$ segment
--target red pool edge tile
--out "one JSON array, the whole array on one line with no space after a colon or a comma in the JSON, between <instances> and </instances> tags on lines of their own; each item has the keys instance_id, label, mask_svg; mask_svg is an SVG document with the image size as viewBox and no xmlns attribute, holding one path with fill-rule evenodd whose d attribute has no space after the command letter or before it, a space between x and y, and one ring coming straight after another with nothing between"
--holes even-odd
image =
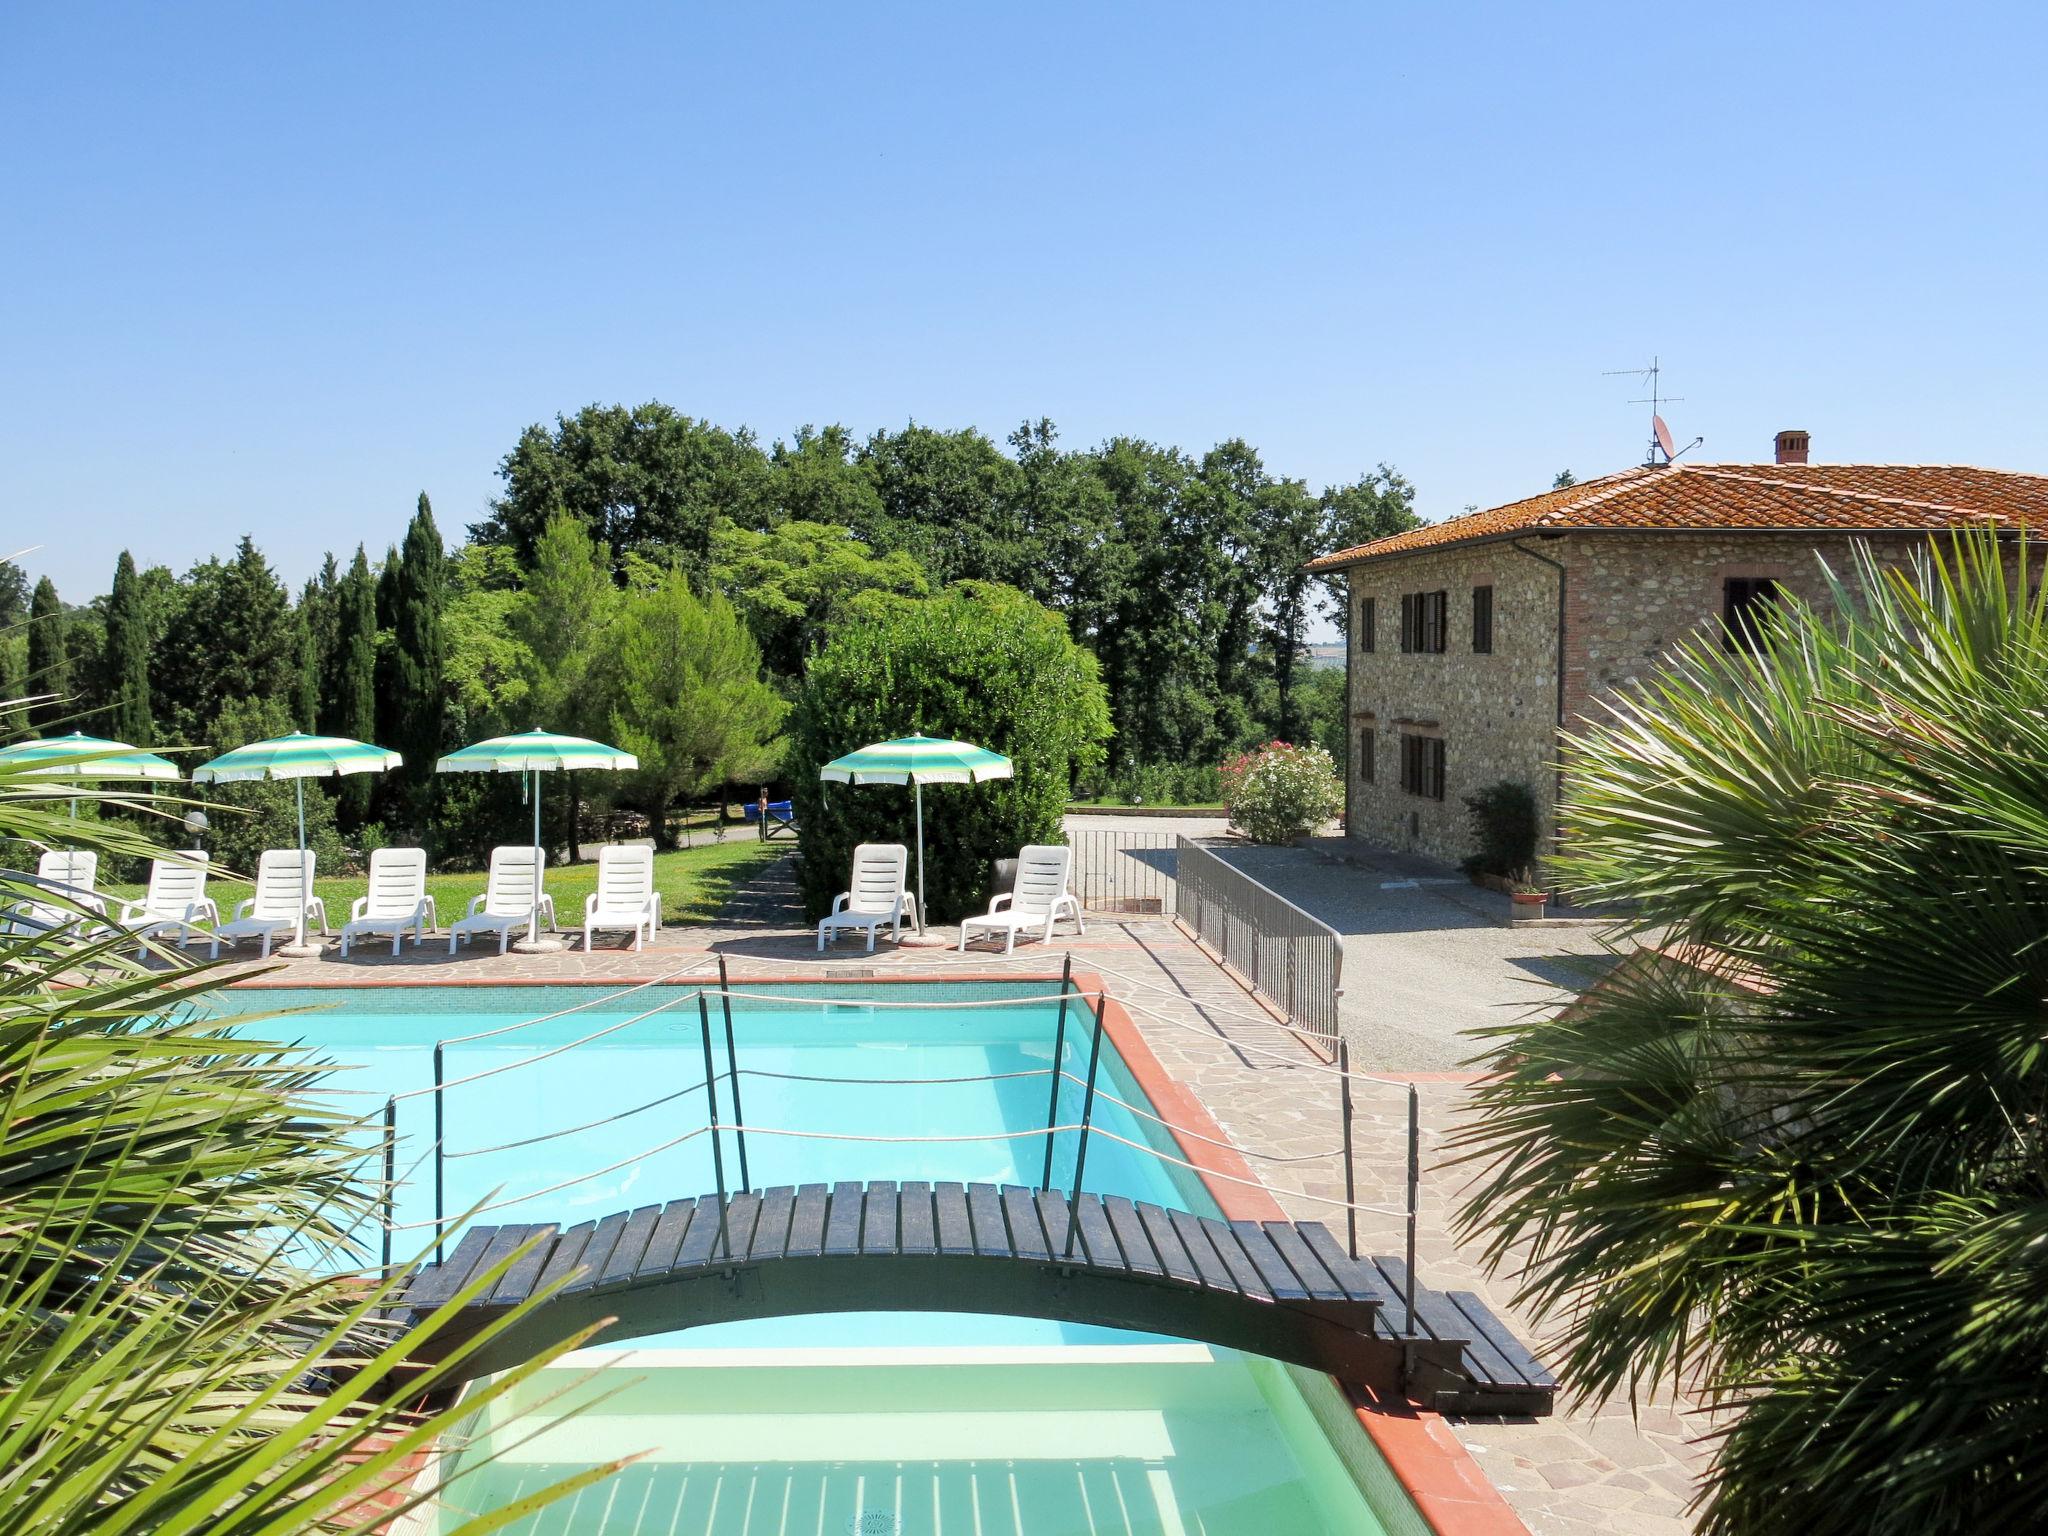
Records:
<instances>
[{"instance_id":1,"label":"red pool edge tile","mask_svg":"<svg viewBox=\"0 0 2048 1536\"><path fill-rule=\"evenodd\" d=\"M1436 1536L1530 1536L1529 1529L1513 1511L1442 1416L1408 1401L1339 1384L1361 1427ZM1168 1073L1151 1050L1130 1014L1114 999L1100 974L1076 970L1071 978L1082 993L1100 997L1101 1026L1143 1093L1169 1123L1167 1129L1226 1217L1233 1220L1284 1220L1288 1217L1196 1095ZM625 988L682 979L672 972L650 977L405 980L371 982L349 978L282 982L259 979L229 984L238 990L293 989L372 985L455 986L509 985ZM902 982L987 982L1059 984L1060 975L958 973L835 978L804 974L736 977L745 986L803 983L848 986ZM1466 1081L1467 1073L1413 1074L1415 1080Z\"/></svg>"}]
</instances>

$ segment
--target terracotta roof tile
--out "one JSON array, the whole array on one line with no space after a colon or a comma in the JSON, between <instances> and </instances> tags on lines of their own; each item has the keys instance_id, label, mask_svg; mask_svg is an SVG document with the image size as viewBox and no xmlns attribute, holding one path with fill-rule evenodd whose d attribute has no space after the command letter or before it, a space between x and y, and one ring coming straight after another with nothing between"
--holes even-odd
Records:
<instances>
[{"instance_id":1,"label":"terracotta roof tile","mask_svg":"<svg viewBox=\"0 0 2048 1536\"><path fill-rule=\"evenodd\" d=\"M1961 466L1680 464L1637 467L1559 490L1429 525L1317 558L1306 569L1326 572L1384 556L1525 532L1590 529L1815 531L1929 531L1988 520L2017 525L2048 522L2048 476Z\"/></svg>"}]
</instances>

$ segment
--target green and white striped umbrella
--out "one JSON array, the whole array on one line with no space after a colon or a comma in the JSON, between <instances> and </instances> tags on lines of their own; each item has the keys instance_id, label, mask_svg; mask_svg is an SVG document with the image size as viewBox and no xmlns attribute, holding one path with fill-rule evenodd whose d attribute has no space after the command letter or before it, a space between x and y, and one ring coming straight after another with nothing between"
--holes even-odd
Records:
<instances>
[{"instance_id":1,"label":"green and white striped umbrella","mask_svg":"<svg viewBox=\"0 0 2048 1536\"><path fill-rule=\"evenodd\" d=\"M351 739L295 732L284 736L252 743L223 754L196 769L192 777L199 783L333 776L385 771L402 765L401 754Z\"/></svg>"},{"instance_id":2,"label":"green and white striped umbrella","mask_svg":"<svg viewBox=\"0 0 2048 1536\"><path fill-rule=\"evenodd\" d=\"M820 770L821 780L856 784L913 784L915 797L918 874L917 924L920 935L924 932L926 902L922 818L922 785L929 783L974 783L1013 777L1013 763L1005 756L967 742L916 735L873 744L828 762Z\"/></svg>"},{"instance_id":3,"label":"green and white striped umbrella","mask_svg":"<svg viewBox=\"0 0 2048 1536\"><path fill-rule=\"evenodd\" d=\"M295 779L299 851L301 855L302 889L293 948L305 949L304 921L311 898L310 874L305 865L306 842L303 780L309 777L338 776L385 771L402 765L400 753L351 739L296 733L247 744L217 757L193 771L195 783L218 783L278 779Z\"/></svg>"},{"instance_id":4,"label":"green and white striped umbrella","mask_svg":"<svg viewBox=\"0 0 2048 1536\"><path fill-rule=\"evenodd\" d=\"M73 782L114 779L179 779L183 771L171 760L124 743L74 732L63 736L27 741L0 748L0 768L18 771L23 777L56 779ZM75 819L79 803L74 797L69 806Z\"/></svg>"},{"instance_id":5,"label":"green and white striped umbrella","mask_svg":"<svg viewBox=\"0 0 2048 1536\"><path fill-rule=\"evenodd\" d=\"M820 771L822 780L860 784L885 783L973 783L1013 776L1013 764L1007 757L970 743L917 735L869 745L827 763Z\"/></svg>"},{"instance_id":6,"label":"green and white striped umbrella","mask_svg":"<svg viewBox=\"0 0 2048 1536\"><path fill-rule=\"evenodd\" d=\"M526 733L487 739L440 758L435 767L437 772L517 772L585 769L637 769L638 759L631 753L592 740L535 729Z\"/></svg>"},{"instance_id":7,"label":"green and white striped umbrella","mask_svg":"<svg viewBox=\"0 0 2048 1536\"><path fill-rule=\"evenodd\" d=\"M64 736L21 742L0 749L0 766L21 770L28 776L78 780L113 779L176 779L182 776L180 768L168 759L124 743L73 732Z\"/></svg>"},{"instance_id":8,"label":"green and white striped umbrella","mask_svg":"<svg viewBox=\"0 0 2048 1536\"><path fill-rule=\"evenodd\" d=\"M488 739L439 758L437 772L521 772L534 774L530 786L533 814L533 847L537 869L544 863L540 834L540 800L537 774L543 771L586 769L636 770L639 761L633 753L592 740L535 729L526 733ZM534 906L524 950L559 948L559 940L541 941L539 928L541 883L536 877Z\"/></svg>"}]
</instances>

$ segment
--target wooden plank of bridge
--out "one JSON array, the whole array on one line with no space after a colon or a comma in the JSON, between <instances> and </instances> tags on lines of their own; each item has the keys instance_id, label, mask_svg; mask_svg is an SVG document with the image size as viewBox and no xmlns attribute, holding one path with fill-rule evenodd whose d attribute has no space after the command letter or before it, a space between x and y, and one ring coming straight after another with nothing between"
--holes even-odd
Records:
<instances>
[{"instance_id":1,"label":"wooden plank of bridge","mask_svg":"<svg viewBox=\"0 0 2048 1536\"><path fill-rule=\"evenodd\" d=\"M594 1230L595 1222L585 1222L569 1229L558 1238L536 1282L536 1289L546 1289L568 1278L578 1265Z\"/></svg>"},{"instance_id":2,"label":"wooden plank of bridge","mask_svg":"<svg viewBox=\"0 0 2048 1536\"><path fill-rule=\"evenodd\" d=\"M946 1255L971 1255L975 1252L972 1226L967 1206L964 1186L958 1183L940 1182L932 1186L937 1219L939 1251Z\"/></svg>"},{"instance_id":3,"label":"wooden plank of bridge","mask_svg":"<svg viewBox=\"0 0 2048 1536\"><path fill-rule=\"evenodd\" d=\"M689 1226L697 1202L693 1198L671 1202L665 1207L636 1270L637 1277L646 1278L662 1274L672 1269Z\"/></svg>"},{"instance_id":4,"label":"wooden plank of bridge","mask_svg":"<svg viewBox=\"0 0 2048 1536\"><path fill-rule=\"evenodd\" d=\"M491 1268L503 1262L510 1257L536 1228L525 1224L510 1224L497 1227L491 1231L490 1239L464 1284L479 1279ZM488 1291L470 1305L488 1304L491 1298Z\"/></svg>"},{"instance_id":5,"label":"wooden plank of bridge","mask_svg":"<svg viewBox=\"0 0 2048 1536\"><path fill-rule=\"evenodd\" d=\"M861 1234L861 1252L866 1253L894 1254L899 1252L897 1222L898 1190L893 1182L874 1182L867 1185L865 1214Z\"/></svg>"},{"instance_id":6,"label":"wooden plank of bridge","mask_svg":"<svg viewBox=\"0 0 2048 1536\"><path fill-rule=\"evenodd\" d=\"M1444 1294L1471 1328L1474 1341L1484 1339L1499 1357L1502 1369L1496 1379L1500 1385L1528 1387L1534 1389L1555 1389L1555 1376L1538 1361L1495 1314L1472 1292L1452 1291Z\"/></svg>"},{"instance_id":7,"label":"wooden plank of bridge","mask_svg":"<svg viewBox=\"0 0 2048 1536\"><path fill-rule=\"evenodd\" d=\"M1364 1260L1351 1258L1322 1223L1309 1223L1299 1228L1299 1235L1321 1262L1325 1270L1349 1301L1377 1303L1384 1309L1388 1301L1388 1296L1376 1273Z\"/></svg>"},{"instance_id":8,"label":"wooden plank of bridge","mask_svg":"<svg viewBox=\"0 0 2048 1536\"><path fill-rule=\"evenodd\" d=\"M967 1203L972 1220L976 1254L987 1257L1007 1258L1012 1256L1007 1231L996 1186L985 1183L974 1183L967 1186Z\"/></svg>"},{"instance_id":9,"label":"wooden plank of bridge","mask_svg":"<svg viewBox=\"0 0 2048 1536\"><path fill-rule=\"evenodd\" d=\"M1079 1229L1081 1245L1085 1249L1090 1267L1125 1271L1127 1266L1113 1229L1099 1199L1091 1195L1084 1195L1071 1204L1070 1212Z\"/></svg>"},{"instance_id":10,"label":"wooden plank of bridge","mask_svg":"<svg viewBox=\"0 0 2048 1536\"><path fill-rule=\"evenodd\" d=\"M1199 1270L1173 1226L1167 1210L1154 1204L1138 1203L1135 1209L1167 1276L1186 1285L1199 1286L1202 1282Z\"/></svg>"},{"instance_id":11,"label":"wooden plank of bridge","mask_svg":"<svg viewBox=\"0 0 2048 1536\"><path fill-rule=\"evenodd\" d=\"M1414 1288L1415 1322L1423 1333L1436 1340L1471 1345L1470 1330L1457 1310L1440 1292L1434 1292L1419 1283ZM1408 1271L1402 1260L1376 1255L1372 1263L1386 1278L1390 1288L1395 1294L1405 1296ZM1488 1364L1505 1365L1504 1361L1488 1360ZM1491 1346L1485 1346L1485 1352L1492 1355Z\"/></svg>"},{"instance_id":12,"label":"wooden plank of bridge","mask_svg":"<svg viewBox=\"0 0 2048 1536\"><path fill-rule=\"evenodd\" d=\"M1246 1254L1230 1224L1209 1218L1198 1218L1203 1232L1228 1270L1237 1290L1249 1297L1262 1301L1273 1301L1273 1296L1252 1259Z\"/></svg>"},{"instance_id":13,"label":"wooden plank of bridge","mask_svg":"<svg viewBox=\"0 0 2048 1536\"><path fill-rule=\"evenodd\" d=\"M1031 1190L1016 1186L1005 1186L1001 1192L1002 1203L1008 1222L1011 1248L1020 1259L1043 1262L1051 1257Z\"/></svg>"},{"instance_id":14,"label":"wooden plank of bridge","mask_svg":"<svg viewBox=\"0 0 2048 1536\"><path fill-rule=\"evenodd\" d=\"M796 1193L790 1186L771 1188L763 1192L760 1214L748 1251L748 1257L754 1261L782 1257L787 1250L791 1229Z\"/></svg>"},{"instance_id":15,"label":"wooden plank of bridge","mask_svg":"<svg viewBox=\"0 0 2048 1536\"><path fill-rule=\"evenodd\" d=\"M1261 1225L1267 1238L1294 1272L1309 1299L1319 1302L1342 1303L1348 1300L1343 1289L1320 1262L1304 1240L1303 1231L1306 1226L1320 1224L1301 1224L1279 1221L1267 1221Z\"/></svg>"},{"instance_id":16,"label":"wooden plank of bridge","mask_svg":"<svg viewBox=\"0 0 2048 1536\"><path fill-rule=\"evenodd\" d=\"M405 1305L420 1310L431 1310L443 1304L456 1294L474 1271L480 1258L496 1233L493 1227L474 1227L465 1232L453 1251L448 1253L444 1262L423 1267L408 1285L401 1298Z\"/></svg>"},{"instance_id":17,"label":"wooden plank of bridge","mask_svg":"<svg viewBox=\"0 0 2048 1536\"><path fill-rule=\"evenodd\" d=\"M823 1184L798 1185L786 1252L789 1257L812 1257L821 1253L828 1203L827 1192Z\"/></svg>"},{"instance_id":18,"label":"wooden plank of bridge","mask_svg":"<svg viewBox=\"0 0 2048 1536\"><path fill-rule=\"evenodd\" d=\"M1150 1276L1164 1276L1165 1270L1156 1258L1142 1222L1132 1202L1122 1196L1108 1196L1103 1199L1102 1204L1122 1252L1126 1268L1135 1273Z\"/></svg>"},{"instance_id":19,"label":"wooden plank of bridge","mask_svg":"<svg viewBox=\"0 0 2048 1536\"><path fill-rule=\"evenodd\" d=\"M614 1285L632 1278L658 1224L662 1208L656 1204L636 1209L629 1217L599 1275L598 1285Z\"/></svg>"},{"instance_id":20,"label":"wooden plank of bridge","mask_svg":"<svg viewBox=\"0 0 2048 1536\"><path fill-rule=\"evenodd\" d=\"M622 1212L606 1216L598 1222L584 1251L581 1272L564 1287L565 1293L579 1293L593 1288L632 1213Z\"/></svg>"},{"instance_id":21,"label":"wooden plank of bridge","mask_svg":"<svg viewBox=\"0 0 2048 1536\"><path fill-rule=\"evenodd\" d=\"M907 1255L930 1255L938 1252L934 1207L930 1185L923 1181L906 1181L900 1187L899 1215L901 1252Z\"/></svg>"},{"instance_id":22,"label":"wooden plank of bridge","mask_svg":"<svg viewBox=\"0 0 2048 1536\"><path fill-rule=\"evenodd\" d=\"M550 1223L530 1229L531 1233L540 1235L540 1239L510 1267L498 1285L485 1300L495 1305L512 1305L524 1300L533 1290L546 1261L555 1245L553 1240L559 1228Z\"/></svg>"},{"instance_id":23,"label":"wooden plank of bridge","mask_svg":"<svg viewBox=\"0 0 2048 1536\"><path fill-rule=\"evenodd\" d=\"M859 1183L842 1181L833 1186L827 1217L822 1252L828 1256L850 1256L859 1253L865 1188Z\"/></svg>"},{"instance_id":24,"label":"wooden plank of bridge","mask_svg":"<svg viewBox=\"0 0 2048 1536\"><path fill-rule=\"evenodd\" d=\"M1051 1255L1056 1258L1066 1258L1069 1254L1070 1215L1066 1198L1052 1190L1040 1190L1035 1196L1041 1222L1046 1232ZM1086 1263L1086 1254L1077 1243L1072 1251L1072 1257Z\"/></svg>"},{"instance_id":25,"label":"wooden plank of bridge","mask_svg":"<svg viewBox=\"0 0 2048 1536\"><path fill-rule=\"evenodd\" d=\"M1171 1210L1167 1213L1172 1227L1199 1273L1202 1284L1208 1289L1235 1294L1240 1290L1229 1267L1215 1250L1199 1218L1185 1211Z\"/></svg>"},{"instance_id":26,"label":"wooden plank of bridge","mask_svg":"<svg viewBox=\"0 0 2048 1536\"><path fill-rule=\"evenodd\" d=\"M706 1264L719 1246L723 1210L716 1194L699 1198L693 1217L670 1271L680 1271Z\"/></svg>"},{"instance_id":27,"label":"wooden plank of bridge","mask_svg":"<svg viewBox=\"0 0 2048 1536\"><path fill-rule=\"evenodd\" d=\"M744 1259L749 1250L763 1200L759 1194L750 1191L733 1196L728 1206L726 1241L714 1252L723 1261L738 1261Z\"/></svg>"},{"instance_id":28,"label":"wooden plank of bridge","mask_svg":"<svg viewBox=\"0 0 2048 1536\"><path fill-rule=\"evenodd\" d=\"M1248 1221L1231 1221L1230 1229L1258 1270L1268 1289L1276 1300L1290 1302L1307 1300L1309 1295L1259 1223Z\"/></svg>"}]
</instances>

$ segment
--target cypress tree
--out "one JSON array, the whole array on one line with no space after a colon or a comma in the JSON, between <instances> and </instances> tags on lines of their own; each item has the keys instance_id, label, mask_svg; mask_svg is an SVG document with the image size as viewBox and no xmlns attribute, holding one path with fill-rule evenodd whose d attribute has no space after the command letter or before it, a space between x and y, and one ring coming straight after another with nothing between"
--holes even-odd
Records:
<instances>
[{"instance_id":1,"label":"cypress tree","mask_svg":"<svg viewBox=\"0 0 2048 1536\"><path fill-rule=\"evenodd\" d=\"M135 562L130 552L124 550L118 559L106 611L106 639L104 659L107 698L111 706L105 718L107 734L118 740L145 746L153 744L154 731L149 674L149 624Z\"/></svg>"},{"instance_id":2,"label":"cypress tree","mask_svg":"<svg viewBox=\"0 0 2048 1536\"><path fill-rule=\"evenodd\" d=\"M307 588L292 616L296 655L289 706L294 728L311 733L318 729L320 665L320 653L317 622L314 610L320 600L309 582Z\"/></svg>"},{"instance_id":3,"label":"cypress tree","mask_svg":"<svg viewBox=\"0 0 2048 1536\"><path fill-rule=\"evenodd\" d=\"M406 532L394 590L393 638L397 728L389 744L403 755L406 786L404 809L411 826L424 835L429 829L435 759L442 753L445 710L443 615L446 597L444 552L426 493L420 493L417 511Z\"/></svg>"},{"instance_id":4,"label":"cypress tree","mask_svg":"<svg viewBox=\"0 0 2048 1536\"><path fill-rule=\"evenodd\" d=\"M350 567L338 584L336 602L336 640L331 662L333 713L325 728L335 734L365 741L378 741L376 673L377 651L377 617L376 582L361 544ZM371 803L371 775L343 779L342 806L350 829L368 817Z\"/></svg>"},{"instance_id":5,"label":"cypress tree","mask_svg":"<svg viewBox=\"0 0 2048 1536\"><path fill-rule=\"evenodd\" d=\"M53 583L47 576L38 581L33 593L27 637L27 672L25 693L56 696L31 706L29 713L30 724L40 731L46 730L67 714L70 688L69 663L62 606Z\"/></svg>"}]
</instances>

